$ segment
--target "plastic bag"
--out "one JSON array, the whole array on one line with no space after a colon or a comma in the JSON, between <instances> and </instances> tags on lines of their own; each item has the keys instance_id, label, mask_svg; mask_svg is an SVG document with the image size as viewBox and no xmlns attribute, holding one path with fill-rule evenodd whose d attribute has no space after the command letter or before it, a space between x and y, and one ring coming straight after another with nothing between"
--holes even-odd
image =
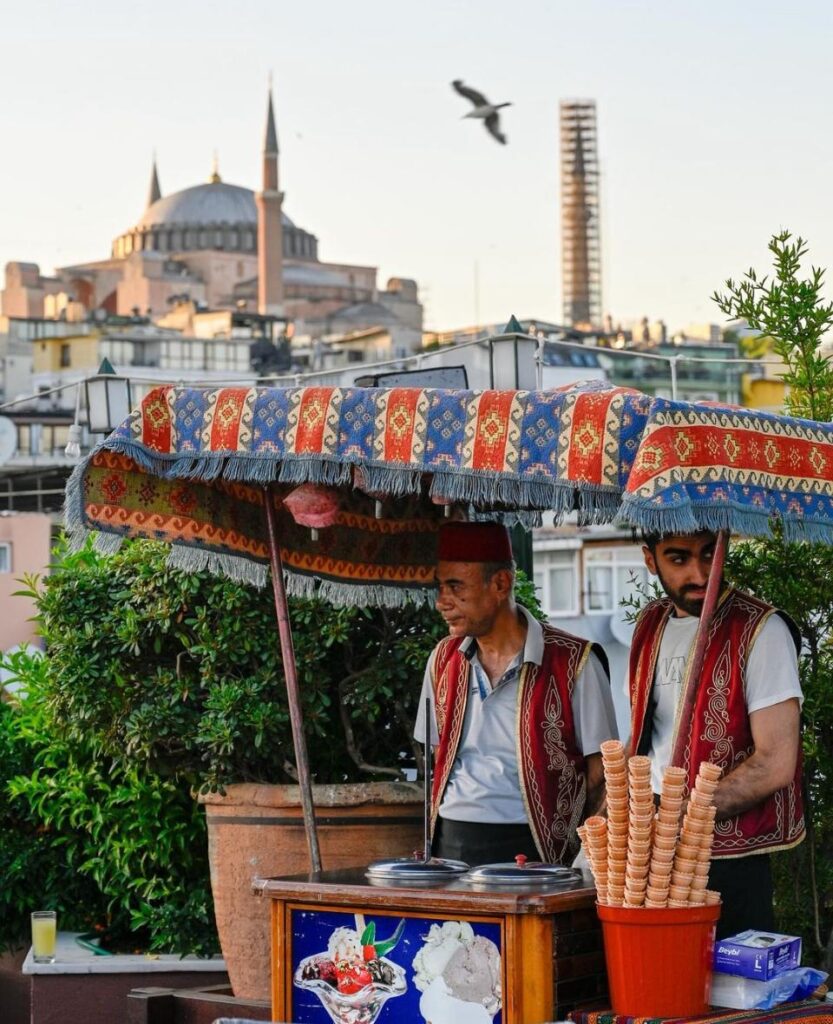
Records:
<instances>
[{"instance_id":1,"label":"plastic bag","mask_svg":"<svg viewBox=\"0 0 833 1024\"><path fill-rule=\"evenodd\" d=\"M768 1009L787 1001L796 1001L806 998L821 984L828 978L827 973L808 967L799 967L784 973L766 981L758 981L714 971L712 979L711 1004L715 1006L743 1009Z\"/></svg>"}]
</instances>

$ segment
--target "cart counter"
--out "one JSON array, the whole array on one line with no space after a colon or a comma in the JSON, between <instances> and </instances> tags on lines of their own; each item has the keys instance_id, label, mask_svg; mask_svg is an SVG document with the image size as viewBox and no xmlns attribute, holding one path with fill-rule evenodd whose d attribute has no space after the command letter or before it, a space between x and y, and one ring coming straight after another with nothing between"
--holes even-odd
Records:
<instances>
[{"instance_id":1,"label":"cart counter","mask_svg":"<svg viewBox=\"0 0 833 1024\"><path fill-rule=\"evenodd\" d=\"M603 947L591 878L587 876L569 886L516 885L484 889L462 878L447 882L406 887L369 881L362 867L282 878L257 879L254 892L271 900L271 983L273 1018L301 1024L518 1024L540 1024L560 1018L577 1005L605 1000L606 988Z\"/></svg>"}]
</instances>

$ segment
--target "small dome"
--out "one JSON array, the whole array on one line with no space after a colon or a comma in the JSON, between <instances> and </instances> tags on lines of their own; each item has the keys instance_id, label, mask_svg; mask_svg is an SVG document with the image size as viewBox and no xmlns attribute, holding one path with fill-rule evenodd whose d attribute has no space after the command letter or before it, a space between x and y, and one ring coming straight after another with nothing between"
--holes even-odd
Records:
<instances>
[{"instance_id":1,"label":"small dome","mask_svg":"<svg viewBox=\"0 0 833 1024\"><path fill-rule=\"evenodd\" d=\"M200 226L227 223L257 226L257 214L253 190L219 181L213 181L184 189L161 198L148 207L136 226L140 229L156 226L177 225ZM285 227L295 226L286 214L282 214L282 222Z\"/></svg>"}]
</instances>

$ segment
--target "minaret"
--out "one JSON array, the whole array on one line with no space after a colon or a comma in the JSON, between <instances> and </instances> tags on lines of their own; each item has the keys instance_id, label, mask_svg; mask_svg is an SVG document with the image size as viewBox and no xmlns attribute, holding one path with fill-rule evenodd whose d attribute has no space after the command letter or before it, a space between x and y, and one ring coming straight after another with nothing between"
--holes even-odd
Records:
<instances>
[{"instance_id":1,"label":"minaret","mask_svg":"<svg viewBox=\"0 0 833 1024\"><path fill-rule=\"evenodd\" d=\"M278 146L270 83L266 129L263 157L263 190L255 195L258 215L258 313L282 316L284 298L282 268L283 245L282 230L282 194L279 190L278 165Z\"/></svg>"},{"instance_id":2,"label":"minaret","mask_svg":"<svg viewBox=\"0 0 833 1024\"><path fill-rule=\"evenodd\" d=\"M155 154L154 154L152 166L152 171L147 204L148 207L161 198L161 192L159 184Z\"/></svg>"}]
</instances>

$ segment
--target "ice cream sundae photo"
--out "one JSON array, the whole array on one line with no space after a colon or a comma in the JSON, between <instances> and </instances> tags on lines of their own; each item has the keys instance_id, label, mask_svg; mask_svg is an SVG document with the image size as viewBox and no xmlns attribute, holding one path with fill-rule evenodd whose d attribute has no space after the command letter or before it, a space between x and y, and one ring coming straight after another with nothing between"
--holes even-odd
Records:
<instances>
[{"instance_id":1,"label":"ice cream sundae photo","mask_svg":"<svg viewBox=\"0 0 833 1024\"><path fill-rule=\"evenodd\" d=\"M329 938L327 951L307 957L299 963L294 976L295 985L315 992L334 1024L373 1024L386 1001L390 998L403 995L407 987L404 970L385 956L399 943L406 923L401 921L391 936L383 940L377 940L375 922L366 925L360 920L361 930L345 927L335 928Z\"/></svg>"},{"instance_id":2,"label":"ice cream sundae photo","mask_svg":"<svg viewBox=\"0 0 833 1024\"><path fill-rule=\"evenodd\" d=\"M494 942L482 936L476 936L470 924L460 921L432 925L413 961L414 985L421 992L420 1011L427 1024L491 1024L502 1006L500 952Z\"/></svg>"}]
</instances>

